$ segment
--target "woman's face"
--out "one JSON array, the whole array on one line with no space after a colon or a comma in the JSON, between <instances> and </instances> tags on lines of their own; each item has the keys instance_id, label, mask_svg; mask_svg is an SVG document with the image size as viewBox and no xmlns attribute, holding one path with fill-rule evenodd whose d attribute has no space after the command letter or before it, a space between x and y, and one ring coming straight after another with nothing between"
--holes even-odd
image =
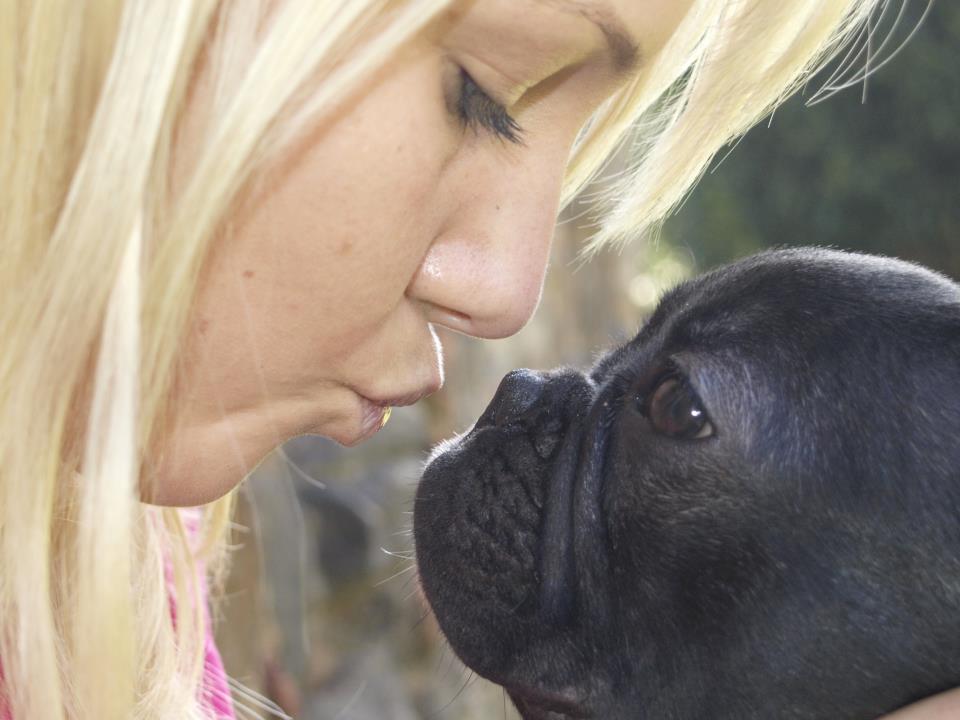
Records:
<instances>
[{"instance_id":1,"label":"woman's face","mask_svg":"<svg viewBox=\"0 0 960 720\"><path fill-rule=\"evenodd\" d=\"M183 365L186 369L175 390L176 417L154 478L160 493L149 498L162 504L197 504L217 498L238 483L269 451L296 434L320 434L352 446L378 430L385 407L412 403L442 386L444 367L434 329L437 325L482 338L502 338L520 330L538 303L556 216L565 164L578 130L598 106L668 40L688 8L691 0L478 0L459 3L360 87L344 108L286 156L266 191L232 220L232 235L216 245L201 284ZM202 112L207 67L201 70L178 152L190 156L192 116Z\"/></svg>"}]
</instances>

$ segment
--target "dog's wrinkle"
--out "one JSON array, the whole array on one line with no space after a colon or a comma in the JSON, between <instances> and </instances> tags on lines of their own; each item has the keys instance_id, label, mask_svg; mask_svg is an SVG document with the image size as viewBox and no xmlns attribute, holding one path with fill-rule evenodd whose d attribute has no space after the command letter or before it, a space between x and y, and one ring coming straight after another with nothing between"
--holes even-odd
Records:
<instances>
[{"instance_id":1,"label":"dog's wrinkle","mask_svg":"<svg viewBox=\"0 0 960 720\"><path fill-rule=\"evenodd\" d=\"M462 475L457 490L460 520L454 523L455 530L449 538L449 546L464 558L473 558L473 564L460 571L470 579L461 586L477 596L490 599L505 611L529 615L537 609L534 589L540 586L541 572L537 562L540 552L540 535L547 484L541 481L548 468L535 446L538 424L556 434L564 429L565 420L557 412L530 413L526 421L517 420L510 425L479 427L460 449L468 454L480 450L487 460L478 467L457 462L452 470Z\"/></svg>"},{"instance_id":2,"label":"dog's wrinkle","mask_svg":"<svg viewBox=\"0 0 960 720\"><path fill-rule=\"evenodd\" d=\"M555 466L560 471L554 473L549 491L547 495L541 543L541 583L540 600L544 621L552 625L564 625L569 621L574 605L574 580L575 574L572 544L572 506L579 440L579 436L571 438L572 433L568 433Z\"/></svg>"},{"instance_id":3,"label":"dog's wrinkle","mask_svg":"<svg viewBox=\"0 0 960 720\"><path fill-rule=\"evenodd\" d=\"M538 513L542 512L544 505L545 485L541 479L546 470L543 463L551 458L543 456L537 448L541 438L534 428L527 431L522 439L520 438L509 447L509 453L503 453L501 457L505 465L506 471L514 476L519 485L524 491L529 502L537 509Z\"/></svg>"},{"instance_id":4,"label":"dog's wrinkle","mask_svg":"<svg viewBox=\"0 0 960 720\"><path fill-rule=\"evenodd\" d=\"M551 460L560 443L563 428L563 424L559 418L555 417L551 417L544 422L540 429L535 426L531 429L531 435L532 439L531 444L539 457L543 460Z\"/></svg>"},{"instance_id":5,"label":"dog's wrinkle","mask_svg":"<svg viewBox=\"0 0 960 720\"><path fill-rule=\"evenodd\" d=\"M487 461L478 468L471 468L457 490L462 496L462 523L457 523L459 537L450 539L464 557L476 558L474 567L463 572L480 576L479 582L469 586L480 597L496 596L495 604L506 612L527 616L537 611L535 588L539 586L541 574L537 564L545 487L540 479L547 469L531 445L526 429L516 425L508 428L482 428L477 432L485 437L479 442L485 448Z\"/></svg>"},{"instance_id":6,"label":"dog's wrinkle","mask_svg":"<svg viewBox=\"0 0 960 720\"><path fill-rule=\"evenodd\" d=\"M569 621L574 605L571 513L573 492L582 419L580 397L585 405L592 393L593 385L581 372L563 371L550 386L547 400L531 428L530 446L540 460L537 484L544 496L540 545L540 605L543 622L556 627L562 626ZM563 399L562 412L557 412L556 401L559 397ZM551 465L544 466L543 461L552 460Z\"/></svg>"},{"instance_id":7,"label":"dog's wrinkle","mask_svg":"<svg viewBox=\"0 0 960 720\"><path fill-rule=\"evenodd\" d=\"M533 443L537 453L543 460L549 460L553 455L560 442L559 434L553 433L549 434L539 435L535 437Z\"/></svg>"},{"instance_id":8,"label":"dog's wrinkle","mask_svg":"<svg viewBox=\"0 0 960 720\"><path fill-rule=\"evenodd\" d=\"M575 586L572 563L571 499L583 425L595 386L579 372L565 369L546 374L542 397L502 425L479 425L427 468L418 495L419 514L414 522L425 590L443 629L459 655L483 676L505 683L541 671L527 661L542 639L560 636L576 647L575 629L562 627L575 607ZM488 643L492 627L497 627L505 637ZM562 672L566 678L577 675L572 667ZM553 499L565 497L559 509ZM551 512L556 528L549 532Z\"/></svg>"},{"instance_id":9,"label":"dog's wrinkle","mask_svg":"<svg viewBox=\"0 0 960 720\"><path fill-rule=\"evenodd\" d=\"M530 497L528 487L523 483L518 481L516 475L503 457L498 457L492 468L487 468L480 484L482 488L482 497L477 506L469 506L467 510L482 515L486 523L503 537L509 537L511 532L518 530L537 532L540 521L540 515ZM506 527L500 521L505 518L515 521Z\"/></svg>"},{"instance_id":10,"label":"dog's wrinkle","mask_svg":"<svg viewBox=\"0 0 960 720\"><path fill-rule=\"evenodd\" d=\"M609 616L607 589L607 535L601 507L601 498L606 450L613 420L616 414L616 402L620 389L615 384L602 387L590 407L580 441L574 489L572 497L572 527L573 557L577 598L582 607L582 612L591 618L591 623L601 628L605 627Z\"/></svg>"}]
</instances>

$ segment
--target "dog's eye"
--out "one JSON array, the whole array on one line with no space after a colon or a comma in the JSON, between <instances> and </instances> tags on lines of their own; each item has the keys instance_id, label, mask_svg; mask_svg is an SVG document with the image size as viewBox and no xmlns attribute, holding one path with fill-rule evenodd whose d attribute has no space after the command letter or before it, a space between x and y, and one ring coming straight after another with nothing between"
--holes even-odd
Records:
<instances>
[{"instance_id":1,"label":"dog's eye","mask_svg":"<svg viewBox=\"0 0 960 720\"><path fill-rule=\"evenodd\" d=\"M650 395L641 401L641 411L649 420L655 431L670 437L682 439L704 439L713 435L714 429L699 399L686 382L681 377L669 376L659 382Z\"/></svg>"}]
</instances>

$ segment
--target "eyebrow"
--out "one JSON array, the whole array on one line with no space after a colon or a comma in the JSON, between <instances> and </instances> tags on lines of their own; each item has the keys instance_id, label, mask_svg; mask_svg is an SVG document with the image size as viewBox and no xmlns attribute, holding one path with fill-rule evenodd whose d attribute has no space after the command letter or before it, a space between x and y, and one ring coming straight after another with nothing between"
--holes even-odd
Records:
<instances>
[{"instance_id":1,"label":"eyebrow","mask_svg":"<svg viewBox=\"0 0 960 720\"><path fill-rule=\"evenodd\" d=\"M550 3L563 12L578 14L598 27L605 37L617 74L625 74L631 72L641 63L642 55L639 44L629 33L618 15L607 7L582 0L554 0Z\"/></svg>"}]
</instances>

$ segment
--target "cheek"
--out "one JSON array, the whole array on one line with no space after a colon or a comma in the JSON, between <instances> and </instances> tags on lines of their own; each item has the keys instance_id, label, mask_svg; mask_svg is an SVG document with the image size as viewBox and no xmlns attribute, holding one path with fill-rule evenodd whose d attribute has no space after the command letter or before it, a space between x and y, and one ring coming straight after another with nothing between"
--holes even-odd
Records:
<instances>
[{"instance_id":1,"label":"cheek","mask_svg":"<svg viewBox=\"0 0 960 720\"><path fill-rule=\"evenodd\" d=\"M218 258L217 283L229 294L243 292L248 318L263 347L292 349L298 338L304 352L347 352L392 314L436 235L443 212L437 190L453 143L445 118L438 59L424 53L403 58L356 91L356 101L309 134L268 171L264 191L247 206L251 209L235 220L233 233ZM231 301L220 297L219 306L231 308Z\"/></svg>"}]
</instances>

